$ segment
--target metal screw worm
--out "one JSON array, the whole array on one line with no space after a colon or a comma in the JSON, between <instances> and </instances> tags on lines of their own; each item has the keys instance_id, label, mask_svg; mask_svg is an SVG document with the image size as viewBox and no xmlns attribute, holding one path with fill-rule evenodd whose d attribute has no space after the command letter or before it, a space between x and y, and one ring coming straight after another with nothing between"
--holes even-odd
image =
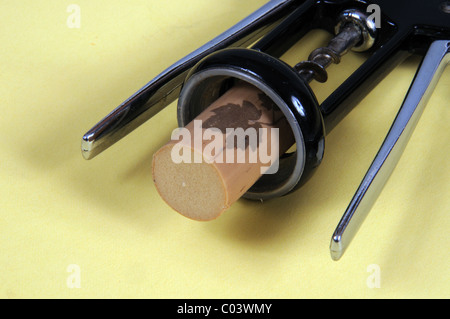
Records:
<instances>
[{"instance_id":1,"label":"metal screw worm","mask_svg":"<svg viewBox=\"0 0 450 319\"><path fill-rule=\"evenodd\" d=\"M336 27L337 35L329 42L328 46L316 49L310 55L307 61L300 62L294 68L305 81L309 82L314 79L322 83L327 81L328 77L327 73L325 69L333 63L339 64L342 56L346 54L351 49L357 49L361 51L369 49L374 43L376 28L373 21L368 20L366 15L357 10L345 10L341 13L339 22Z\"/></svg>"}]
</instances>

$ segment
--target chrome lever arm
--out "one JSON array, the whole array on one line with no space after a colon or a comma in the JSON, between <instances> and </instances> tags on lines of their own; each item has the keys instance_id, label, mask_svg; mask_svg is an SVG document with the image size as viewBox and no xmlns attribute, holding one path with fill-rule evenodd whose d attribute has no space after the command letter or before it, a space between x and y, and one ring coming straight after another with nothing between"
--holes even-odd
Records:
<instances>
[{"instance_id":1,"label":"chrome lever arm","mask_svg":"<svg viewBox=\"0 0 450 319\"><path fill-rule=\"evenodd\" d=\"M402 154L431 95L446 65L450 63L450 40L440 40L432 43L416 75L414 80L390 130L376 156L333 234L330 246L330 252L333 260L339 260L343 255L387 182Z\"/></svg>"},{"instance_id":2,"label":"chrome lever arm","mask_svg":"<svg viewBox=\"0 0 450 319\"><path fill-rule=\"evenodd\" d=\"M296 0L272 0L246 18L206 44L174 64L157 76L115 109L93 127L83 136L81 146L83 157L87 159L91 159L115 143L155 115L165 107L177 99L183 82L190 69L200 60L212 52L229 47L245 47L251 44L273 28L279 12L296 3Z\"/></svg>"}]
</instances>

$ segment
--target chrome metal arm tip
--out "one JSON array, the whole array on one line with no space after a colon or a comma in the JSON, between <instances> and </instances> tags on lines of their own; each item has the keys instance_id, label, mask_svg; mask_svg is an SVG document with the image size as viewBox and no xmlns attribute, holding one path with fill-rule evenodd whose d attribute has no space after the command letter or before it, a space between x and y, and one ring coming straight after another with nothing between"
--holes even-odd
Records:
<instances>
[{"instance_id":1,"label":"chrome metal arm tip","mask_svg":"<svg viewBox=\"0 0 450 319\"><path fill-rule=\"evenodd\" d=\"M291 6L295 5L295 0L272 0L226 31L171 66L153 79L93 127L83 136L81 146L82 154L85 159L91 159L102 152L141 125L178 98L184 80L190 69L203 58L218 50L233 47L247 47L274 28L280 21L280 15Z\"/></svg>"},{"instance_id":2,"label":"chrome metal arm tip","mask_svg":"<svg viewBox=\"0 0 450 319\"><path fill-rule=\"evenodd\" d=\"M339 236L333 236L331 241L330 248L330 253L332 260L337 261L343 256L344 252L342 244L341 237Z\"/></svg>"},{"instance_id":3,"label":"chrome metal arm tip","mask_svg":"<svg viewBox=\"0 0 450 319\"><path fill-rule=\"evenodd\" d=\"M364 221L388 180L397 164L438 81L445 67L450 61L450 40L439 40L432 43L418 71L407 95L388 134L355 194L332 236L330 247L331 258L338 261L342 256Z\"/></svg>"},{"instance_id":4,"label":"chrome metal arm tip","mask_svg":"<svg viewBox=\"0 0 450 319\"><path fill-rule=\"evenodd\" d=\"M94 142L89 140L89 136L88 135L84 135L86 136L83 136L81 144L82 155L84 159L88 160L93 158L92 150L94 147Z\"/></svg>"}]
</instances>

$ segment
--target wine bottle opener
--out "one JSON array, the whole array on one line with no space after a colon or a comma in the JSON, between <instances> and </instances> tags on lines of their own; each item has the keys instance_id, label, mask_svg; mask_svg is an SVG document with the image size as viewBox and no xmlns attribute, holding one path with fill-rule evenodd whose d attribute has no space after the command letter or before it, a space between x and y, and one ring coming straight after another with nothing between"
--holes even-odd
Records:
<instances>
[{"instance_id":1,"label":"wine bottle opener","mask_svg":"<svg viewBox=\"0 0 450 319\"><path fill-rule=\"evenodd\" d=\"M394 169L445 67L450 61L450 2L441 0L398 1L380 0L367 1L359 0L272 0L231 28L174 64L157 76L120 105L86 133L82 139L82 153L85 159L92 159L154 116L178 98L177 118L179 126L185 126L199 114L237 80L248 82L264 92L282 111L289 123L295 138L296 151L282 156L278 173L261 177L243 197L259 200L283 196L297 190L308 180L320 164L324 155L325 137L381 80L410 55L421 55L423 59L402 105L386 137L331 238L330 251L333 260L339 260L356 234ZM325 70L331 63L338 63L348 50L367 53L368 59L319 105L308 83L313 80L325 82L329 76ZM323 29L335 35L328 45L314 50L306 60L292 67L278 59L312 29ZM374 8L379 10L379 17L371 14Z\"/></svg>"}]
</instances>

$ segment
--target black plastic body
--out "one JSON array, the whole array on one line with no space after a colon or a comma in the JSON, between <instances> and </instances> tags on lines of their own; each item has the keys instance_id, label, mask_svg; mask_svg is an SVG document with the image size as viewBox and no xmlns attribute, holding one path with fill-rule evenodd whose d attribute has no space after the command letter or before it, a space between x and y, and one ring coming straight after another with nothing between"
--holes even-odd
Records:
<instances>
[{"instance_id":1,"label":"black plastic body","mask_svg":"<svg viewBox=\"0 0 450 319\"><path fill-rule=\"evenodd\" d=\"M330 131L394 68L411 54L425 54L432 41L440 39L450 39L450 15L439 8L444 1L436 0L406 1L408 0L340 1L293 1L292 10L279 25L249 49L227 49L214 53L200 61L189 73L186 82L194 75L211 68L233 69L243 74L249 74L271 88L280 97L295 116L304 138L304 166L302 175L298 182L290 191L296 190L308 180L322 160L324 147L324 136ZM322 29L334 34L334 30L339 14L345 9L358 9L366 13L369 4L377 4L381 10L381 23L374 46L367 53L367 60L319 106L308 84L289 66L277 59L312 29ZM292 173L293 162L300 159L288 154L281 159L280 172L275 176L265 175L251 188L250 192L265 192L268 185L275 188L282 184ZM205 104L196 109L195 105L182 115L185 124L195 118L207 105ZM226 89L226 80L222 89Z\"/></svg>"},{"instance_id":2,"label":"black plastic body","mask_svg":"<svg viewBox=\"0 0 450 319\"><path fill-rule=\"evenodd\" d=\"M300 0L295 2L295 7L279 26L255 44L252 48L279 57L311 30L320 29L333 33L339 14L345 9L357 9L366 13L370 4L377 4L381 11L381 24L377 31L377 37L374 46L366 53L368 57L366 61L323 102L320 106L324 119L327 133L332 130L380 81L411 54L417 54L424 55L433 41L441 39L450 39L450 15L440 9L445 0L379 0L365 1L345 0L323 1Z\"/></svg>"}]
</instances>

